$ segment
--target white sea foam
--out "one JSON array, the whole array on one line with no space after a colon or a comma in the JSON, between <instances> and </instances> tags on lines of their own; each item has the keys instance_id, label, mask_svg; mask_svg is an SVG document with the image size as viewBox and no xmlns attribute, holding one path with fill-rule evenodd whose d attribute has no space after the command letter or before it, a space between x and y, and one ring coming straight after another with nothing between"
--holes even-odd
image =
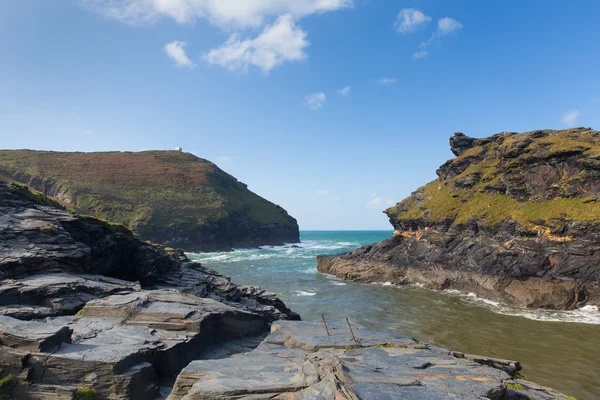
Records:
<instances>
[{"instance_id":1,"label":"white sea foam","mask_svg":"<svg viewBox=\"0 0 600 400\"><path fill-rule=\"evenodd\" d=\"M344 286L348 284L344 282L335 281L331 283L334 285L339 286Z\"/></svg>"},{"instance_id":2,"label":"white sea foam","mask_svg":"<svg viewBox=\"0 0 600 400\"><path fill-rule=\"evenodd\" d=\"M317 294L316 292L312 292L308 291L299 290L295 292L296 294L296 296L313 296Z\"/></svg>"},{"instance_id":3,"label":"white sea foam","mask_svg":"<svg viewBox=\"0 0 600 400\"><path fill-rule=\"evenodd\" d=\"M457 290L448 289L441 292L456 296L477 305L486 307L495 312L504 315L517 316L539 321L580 323L600 325L600 313L597 306L588 305L579 309L566 311L558 310L534 309L527 309L511 307L498 302L482 298L473 293L464 293Z\"/></svg>"}]
</instances>

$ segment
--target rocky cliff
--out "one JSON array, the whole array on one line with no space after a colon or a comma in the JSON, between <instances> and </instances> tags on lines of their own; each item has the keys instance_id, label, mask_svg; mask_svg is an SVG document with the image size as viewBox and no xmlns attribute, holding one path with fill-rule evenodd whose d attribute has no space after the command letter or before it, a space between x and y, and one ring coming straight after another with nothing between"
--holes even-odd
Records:
<instances>
[{"instance_id":1,"label":"rocky cliff","mask_svg":"<svg viewBox=\"0 0 600 400\"><path fill-rule=\"evenodd\" d=\"M142 239L189 251L229 250L234 247L254 247L262 245L277 245L299 241L298 223L284 209L251 192L245 185L210 162L188 153L168 151L77 153L19 150L0 151L0 177L25 184L56 199L75 212L126 225Z\"/></svg>"},{"instance_id":2,"label":"rocky cliff","mask_svg":"<svg viewBox=\"0 0 600 400\"><path fill-rule=\"evenodd\" d=\"M437 170L438 179L419 189L406 199L386 211L395 232L391 239L336 256L318 257L318 270L352 280L389 282L397 284L422 284L433 289L456 289L518 306L541 308L570 309L587 304L600 305L600 132L583 128L557 131L544 130L521 133L502 133L478 140L457 132L450 140L451 150L457 156L444 164Z\"/></svg>"},{"instance_id":3,"label":"rocky cliff","mask_svg":"<svg viewBox=\"0 0 600 400\"><path fill-rule=\"evenodd\" d=\"M256 287L236 286L228 278L189 260L179 251L166 251L163 247L140 241L126 228L90 218L81 219L59 208L50 200L25 188L0 181L0 397L31 399L77 398L152 399L159 395L159 379L169 379L208 348L222 341L264 334L273 320L300 318L273 294ZM99 397L84 397L91 392Z\"/></svg>"},{"instance_id":4,"label":"rocky cliff","mask_svg":"<svg viewBox=\"0 0 600 400\"><path fill-rule=\"evenodd\" d=\"M190 262L183 253L140 241L126 228L89 218L81 219L59 208L41 194L0 181L0 399L69 400L238 399L431 399L435 398L569 400L566 395L521 379L517 362L465 354L433 347L405 336L366 331L355 325L353 332L331 326L327 332L322 325L303 322L274 295L256 287L241 287L215 272Z\"/></svg>"}]
</instances>

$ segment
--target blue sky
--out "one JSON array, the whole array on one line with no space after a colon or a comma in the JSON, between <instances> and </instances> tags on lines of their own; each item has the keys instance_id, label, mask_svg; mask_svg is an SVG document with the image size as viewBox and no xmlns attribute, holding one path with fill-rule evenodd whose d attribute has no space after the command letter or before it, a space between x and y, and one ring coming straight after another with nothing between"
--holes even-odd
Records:
<instances>
[{"instance_id":1,"label":"blue sky","mask_svg":"<svg viewBox=\"0 0 600 400\"><path fill-rule=\"evenodd\" d=\"M451 156L447 140L456 130L478 138L499 132L580 126L600 127L600 2L544 0L465 1L291 0L27 0L3 2L0 9L0 147L80 151L171 149L177 146L212 161L248 185L251 190L282 206L298 219L302 229L390 229L383 210L435 177L435 169Z\"/></svg>"}]
</instances>

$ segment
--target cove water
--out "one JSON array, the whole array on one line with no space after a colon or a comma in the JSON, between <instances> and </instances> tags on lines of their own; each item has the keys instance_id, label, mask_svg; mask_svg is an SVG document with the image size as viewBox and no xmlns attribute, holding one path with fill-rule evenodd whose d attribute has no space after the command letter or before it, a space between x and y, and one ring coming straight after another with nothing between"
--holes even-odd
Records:
<instances>
[{"instance_id":1,"label":"cove water","mask_svg":"<svg viewBox=\"0 0 600 400\"><path fill-rule=\"evenodd\" d=\"M459 351L520 361L523 365L523 375L535 382L552 387L580 400L600 398L600 314L597 308L589 306L573 311L522 310L454 291L436 292L416 286L399 287L386 284L363 284L344 281L317 271L315 257L322 254L336 254L385 239L391 235L392 231L302 231L300 244L280 246L265 246L259 249L247 249L218 253L188 253L189 258L232 278L234 283L258 286L278 294L290 308L297 312L307 321L318 321L323 313L330 324L342 324L347 316L355 324L370 329L410 335L422 341Z\"/></svg>"}]
</instances>

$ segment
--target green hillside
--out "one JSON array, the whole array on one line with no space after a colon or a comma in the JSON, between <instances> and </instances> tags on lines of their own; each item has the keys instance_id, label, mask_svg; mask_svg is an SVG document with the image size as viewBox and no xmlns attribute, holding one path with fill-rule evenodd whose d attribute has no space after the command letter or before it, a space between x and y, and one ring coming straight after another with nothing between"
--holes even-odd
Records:
<instances>
[{"instance_id":1,"label":"green hillside","mask_svg":"<svg viewBox=\"0 0 600 400\"><path fill-rule=\"evenodd\" d=\"M75 212L126 225L142 238L196 250L219 249L298 241L298 228L296 221L282 208L264 199L247 189L245 185L210 162L188 153L173 151L74 153L21 150L0 150L0 177L26 184L57 199Z\"/></svg>"}]
</instances>

